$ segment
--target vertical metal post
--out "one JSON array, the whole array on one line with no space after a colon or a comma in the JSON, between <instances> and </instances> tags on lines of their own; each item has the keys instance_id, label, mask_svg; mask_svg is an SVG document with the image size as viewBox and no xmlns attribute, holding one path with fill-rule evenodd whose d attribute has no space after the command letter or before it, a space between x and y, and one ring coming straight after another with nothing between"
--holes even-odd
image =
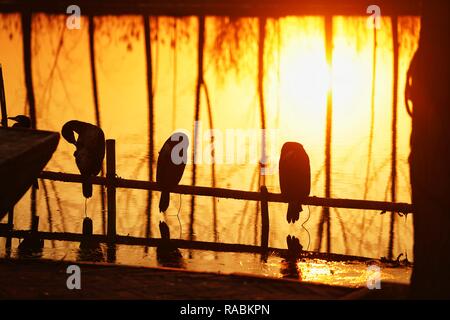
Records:
<instances>
[{"instance_id":1,"label":"vertical metal post","mask_svg":"<svg viewBox=\"0 0 450 320\"><path fill-rule=\"evenodd\" d=\"M115 140L109 138L106 142L106 168L107 190L107 236L108 240L107 253L107 262L114 263L116 259L116 249L115 245L116 231L116 166Z\"/></svg>"},{"instance_id":2,"label":"vertical metal post","mask_svg":"<svg viewBox=\"0 0 450 320\"><path fill-rule=\"evenodd\" d=\"M32 217L31 228L31 230L34 234L34 232L38 232L39 224L39 215L38 217L37 215Z\"/></svg>"},{"instance_id":3,"label":"vertical metal post","mask_svg":"<svg viewBox=\"0 0 450 320\"><path fill-rule=\"evenodd\" d=\"M109 241L114 242L116 234L116 188L115 184L116 170L115 140L109 138L106 142L106 167L107 189L107 212L108 216L107 227L107 234Z\"/></svg>"},{"instance_id":4,"label":"vertical metal post","mask_svg":"<svg viewBox=\"0 0 450 320\"><path fill-rule=\"evenodd\" d=\"M12 207L8 213L7 223L8 227L8 231L12 231L13 229L13 222L14 210ZM5 249L7 258L8 257L10 257L12 244L12 237L10 237L10 233L6 239Z\"/></svg>"},{"instance_id":5,"label":"vertical metal post","mask_svg":"<svg viewBox=\"0 0 450 320\"><path fill-rule=\"evenodd\" d=\"M268 192L267 188L264 185L260 187L261 199L261 224L262 222L261 231L261 252L262 256L261 257L263 261L267 261L267 254L269 238L269 221L268 196Z\"/></svg>"}]
</instances>

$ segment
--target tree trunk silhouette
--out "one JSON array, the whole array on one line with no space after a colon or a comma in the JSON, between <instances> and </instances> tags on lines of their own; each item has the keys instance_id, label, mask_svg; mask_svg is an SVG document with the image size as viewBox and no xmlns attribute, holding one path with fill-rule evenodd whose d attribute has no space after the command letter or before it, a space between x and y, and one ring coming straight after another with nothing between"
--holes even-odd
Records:
<instances>
[{"instance_id":1,"label":"tree trunk silhouette","mask_svg":"<svg viewBox=\"0 0 450 320\"><path fill-rule=\"evenodd\" d=\"M201 87L204 82L203 78L204 74L203 70L204 58L205 32L205 16L198 16L198 46L197 53L198 51L197 64L197 78L195 98L195 107L194 130L193 150L192 177L192 186L196 186L196 164L197 162L196 157L202 155L196 155L198 143L198 128L196 127L198 123L200 115L201 93ZM190 240L194 240L194 228L195 218L194 214L195 204L195 197L193 194L191 197L190 232L189 230Z\"/></svg>"},{"instance_id":2,"label":"tree trunk silhouette","mask_svg":"<svg viewBox=\"0 0 450 320\"><path fill-rule=\"evenodd\" d=\"M31 122L31 128L36 130L36 107L34 90L33 85L32 60L32 16L31 12L24 12L21 16L22 30L23 36L23 59L25 78L25 84L27 96L27 100L29 109L29 115ZM31 224L36 214L37 209L36 200L36 187L33 185L31 188L31 203L30 207L31 215Z\"/></svg>"},{"instance_id":3,"label":"tree trunk silhouette","mask_svg":"<svg viewBox=\"0 0 450 320\"><path fill-rule=\"evenodd\" d=\"M450 152L449 144L450 138L450 95L449 91L450 65L449 61L450 53L450 46L448 32L450 28L449 18L450 2L432 0L423 2L423 9L419 47L411 64L409 75L410 88L406 92L413 104L410 167L412 194L412 202L415 210L414 219L414 268L411 280L411 297L416 298L450 298L450 278L448 274L450 267Z\"/></svg>"},{"instance_id":4,"label":"tree trunk silhouette","mask_svg":"<svg viewBox=\"0 0 450 320\"><path fill-rule=\"evenodd\" d=\"M398 78L399 56L398 24L398 16L393 16L391 20L392 28L393 61L393 96L391 138L392 136L391 145L391 201L396 203L397 169L397 120L398 108L397 104L398 94ZM390 215L389 238L388 247L388 259L394 259L394 246L395 232L396 212L391 212Z\"/></svg>"},{"instance_id":5,"label":"tree trunk silhouette","mask_svg":"<svg viewBox=\"0 0 450 320\"><path fill-rule=\"evenodd\" d=\"M101 128L101 122L99 100L98 88L96 68L95 55L95 24L93 15L89 15L88 19L89 49L89 54L91 73L91 78L93 94L96 125ZM100 187L99 193L101 202L102 224L102 230L103 234L106 234L106 220L105 197L105 191L103 187ZM101 172L101 176L104 176L104 165L102 164Z\"/></svg>"},{"instance_id":6,"label":"tree trunk silhouette","mask_svg":"<svg viewBox=\"0 0 450 320\"><path fill-rule=\"evenodd\" d=\"M328 90L327 96L326 117L325 138L325 198L331 198L331 186L332 144L332 136L333 102L332 85L330 80L330 86ZM331 253L331 232L330 209L329 207L323 207L321 219L319 223L317 238L318 240L317 251L321 251L324 227L326 227L325 231L326 233L326 252ZM327 15L325 18L325 42L326 58L331 78L332 67L333 37L333 25L332 16Z\"/></svg>"},{"instance_id":7,"label":"tree trunk silhouette","mask_svg":"<svg viewBox=\"0 0 450 320\"><path fill-rule=\"evenodd\" d=\"M148 173L148 177L149 181L153 181L153 173L154 151L154 101L153 78L152 48L151 41L151 24L149 15L144 15L143 18L145 41L146 69L147 86L148 102L148 152L149 156L148 163L149 170ZM147 198L147 204L146 211L147 215L146 228L146 237L151 237L151 211L152 191L148 191Z\"/></svg>"}]
</instances>

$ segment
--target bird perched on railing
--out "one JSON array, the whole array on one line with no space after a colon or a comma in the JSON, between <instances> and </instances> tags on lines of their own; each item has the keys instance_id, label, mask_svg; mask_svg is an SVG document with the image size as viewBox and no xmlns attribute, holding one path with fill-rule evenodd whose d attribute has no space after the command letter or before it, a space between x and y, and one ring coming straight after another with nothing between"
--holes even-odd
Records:
<instances>
[{"instance_id":1,"label":"bird perched on railing","mask_svg":"<svg viewBox=\"0 0 450 320\"><path fill-rule=\"evenodd\" d=\"M18 115L14 117L8 117L9 121L10 120L16 121L15 122L12 126L12 128L21 128L30 129L31 127L31 120L28 116L22 115ZM37 178L32 185L37 189L39 189L39 186Z\"/></svg>"},{"instance_id":2,"label":"bird perched on railing","mask_svg":"<svg viewBox=\"0 0 450 320\"><path fill-rule=\"evenodd\" d=\"M279 163L279 179L281 192L284 200L288 202L287 220L289 223L297 221L302 210L302 200L306 199L310 192L310 165L309 158L302 145L296 142L286 142L282 148Z\"/></svg>"},{"instance_id":3,"label":"bird perched on railing","mask_svg":"<svg viewBox=\"0 0 450 320\"><path fill-rule=\"evenodd\" d=\"M92 195L92 183L88 181L89 177L98 175L102 169L102 165L105 154L105 137L102 129L97 126L88 123L75 120L72 120L64 124L61 132L63 137L70 143L76 146L76 150L74 154L77 166L83 178L82 186L84 198L90 198ZM78 137L76 140L74 133L78 133Z\"/></svg>"},{"instance_id":4,"label":"bird perched on railing","mask_svg":"<svg viewBox=\"0 0 450 320\"><path fill-rule=\"evenodd\" d=\"M165 142L159 153L157 164L156 181L162 190L159 205L160 212L165 212L169 206L170 198L170 190L178 184L182 177L187 161L187 151L189 143L188 136L181 132L175 132Z\"/></svg>"},{"instance_id":5,"label":"bird perched on railing","mask_svg":"<svg viewBox=\"0 0 450 320\"><path fill-rule=\"evenodd\" d=\"M11 126L14 128L31 128L31 120L28 116L22 115L18 115L14 117L9 117L7 118L16 122Z\"/></svg>"}]
</instances>

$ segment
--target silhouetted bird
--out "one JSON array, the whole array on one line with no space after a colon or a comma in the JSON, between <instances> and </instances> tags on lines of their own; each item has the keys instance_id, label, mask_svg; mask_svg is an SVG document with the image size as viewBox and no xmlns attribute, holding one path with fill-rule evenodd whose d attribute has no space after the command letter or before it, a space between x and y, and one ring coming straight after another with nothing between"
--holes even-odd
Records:
<instances>
[{"instance_id":1,"label":"silhouetted bird","mask_svg":"<svg viewBox=\"0 0 450 320\"><path fill-rule=\"evenodd\" d=\"M76 150L74 154L77 166L83 178L82 188L84 197L89 199L92 195L92 184L88 180L89 177L98 175L102 168L102 164L105 153L105 137L102 129L94 125L88 123L75 120L65 123L61 132L63 137L70 143L76 145ZM74 133L78 133L78 137L76 140Z\"/></svg>"},{"instance_id":2,"label":"silhouetted bird","mask_svg":"<svg viewBox=\"0 0 450 320\"><path fill-rule=\"evenodd\" d=\"M14 121L17 123L14 123L12 127L15 128L31 128L31 119L27 116L23 115L19 115L14 117L9 117L7 118Z\"/></svg>"},{"instance_id":3,"label":"silhouetted bird","mask_svg":"<svg viewBox=\"0 0 450 320\"><path fill-rule=\"evenodd\" d=\"M307 198L310 192L310 167L309 158L303 147L300 143L292 142L286 142L283 146L281 152L279 164L279 179L281 192L284 200L288 201L287 221L290 223L297 221L302 210L301 202Z\"/></svg>"},{"instance_id":4,"label":"silhouetted bird","mask_svg":"<svg viewBox=\"0 0 450 320\"><path fill-rule=\"evenodd\" d=\"M14 117L9 117L7 118L16 122L11 126L14 128L25 128L30 129L31 127L31 120L28 116L22 115L18 115ZM33 182L33 186L37 189L39 189L38 180L35 180L34 184Z\"/></svg>"},{"instance_id":5,"label":"silhouetted bird","mask_svg":"<svg viewBox=\"0 0 450 320\"><path fill-rule=\"evenodd\" d=\"M187 160L187 150L189 143L187 135L180 132L176 132L167 139L159 153L157 164L156 182L162 189L159 206L160 212L165 212L169 206L170 198L170 190L178 184L182 177Z\"/></svg>"}]
</instances>

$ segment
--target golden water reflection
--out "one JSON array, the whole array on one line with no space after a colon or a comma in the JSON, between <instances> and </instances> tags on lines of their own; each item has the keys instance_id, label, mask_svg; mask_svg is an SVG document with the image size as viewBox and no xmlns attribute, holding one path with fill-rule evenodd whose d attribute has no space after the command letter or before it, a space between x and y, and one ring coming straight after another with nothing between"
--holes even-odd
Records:
<instances>
[{"instance_id":1,"label":"golden water reflection","mask_svg":"<svg viewBox=\"0 0 450 320\"><path fill-rule=\"evenodd\" d=\"M374 32L366 27L366 17L333 17L334 43L331 69L325 61L324 22L323 17L285 17L278 20L268 19L267 26L264 91L267 116L267 128L277 130L276 138L268 148L275 163L282 143L289 140L301 141L311 158L312 180L311 195L324 196L324 156L326 93L332 85L333 109L331 192L333 197L389 201L390 176L393 66L391 21L389 17L383 17L381 29L377 31L375 94L373 118L371 118L371 99ZM96 66L102 127L107 137L117 139L117 174L124 178L147 180L148 176L148 114L142 17L137 16L95 17ZM81 30L65 31L65 17L38 14L33 17L33 69L38 128L58 131L67 120L74 118L95 123L90 73L87 20L83 18ZM224 131L228 129L252 130L260 128L257 89L257 19L241 19L236 30L220 18L208 17L206 23L205 80L208 85L215 129ZM197 20L194 16L176 19L178 33L174 33L174 17L151 17L154 74L155 124L155 153L173 130L178 128L193 129L197 52ZM199 197L196 201L194 235L197 240L213 241L216 234L220 242L258 244L261 230L256 203L224 199L216 201L218 230L212 230L214 218L212 199ZM333 252L379 258L387 255L389 216L362 210L331 209L331 246ZM402 94L407 66L416 48L420 25L418 17L399 17L399 72L397 152L397 201L410 202L408 165L410 121L404 108ZM42 181L36 197L42 231L80 232L85 204L78 185ZM27 113L23 72L20 18L17 14L0 14L0 58L5 74L7 103L10 114ZM298 227L288 225L284 220L286 205L270 204L270 246L284 248L286 234L295 234L304 246L310 242L310 250L321 249L316 247L321 208L309 207L310 220L305 224L312 239ZM117 193L117 225L119 234L145 236L147 192L121 189ZM158 193L152 193L150 235L158 237L158 221L165 220L180 238L189 239L190 197L173 195L166 217L157 211ZM221 187L257 191L256 163L216 165L216 186ZM394 254L407 253L412 257L412 218L396 220L395 229ZM70 146L62 140L46 170L77 172ZM104 233L104 228L98 187L88 205L88 213L94 222L94 233ZM30 198L27 194L16 207L15 228L28 228L30 221ZM299 265L303 278L327 281L327 269L319 263L314 266ZM211 186L211 165L202 164L197 167L197 185ZM205 131L209 128L206 97L202 95L200 115ZM269 191L279 192L277 172L265 178ZM192 165L188 165L181 184L191 184ZM239 35L239 45L234 42L235 34ZM176 219L180 209L181 226ZM369 135L373 121L373 137ZM373 150L369 156L369 142ZM301 224L308 217L301 216Z\"/></svg>"}]
</instances>

